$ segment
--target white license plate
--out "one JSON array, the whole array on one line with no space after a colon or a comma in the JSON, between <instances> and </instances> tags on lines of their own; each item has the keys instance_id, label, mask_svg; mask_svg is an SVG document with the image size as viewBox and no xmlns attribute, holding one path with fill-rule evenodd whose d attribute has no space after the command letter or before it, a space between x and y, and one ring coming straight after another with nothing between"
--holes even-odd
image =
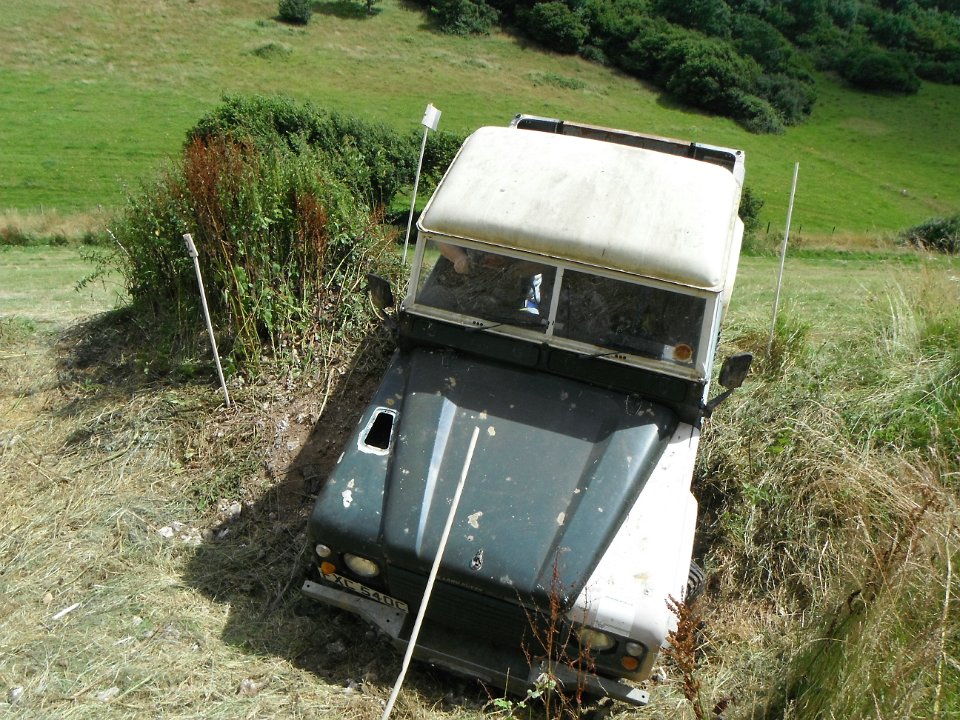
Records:
<instances>
[{"instance_id":1,"label":"white license plate","mask_svg":"<svg viewBox=\"0 0 960 720\"><path fill-rule=\"evenodd\" d=\"M366 586L349 578L333 573L322 575L322 577L325 581L336 586L350 590L364 597L404 612L409 612L408 604Z\"/></svg>"}]
</instances>

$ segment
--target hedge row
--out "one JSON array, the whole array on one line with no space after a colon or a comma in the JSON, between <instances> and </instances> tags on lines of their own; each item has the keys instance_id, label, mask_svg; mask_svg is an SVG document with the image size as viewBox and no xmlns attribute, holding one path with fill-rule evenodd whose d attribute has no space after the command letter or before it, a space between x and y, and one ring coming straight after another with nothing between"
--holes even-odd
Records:
<instances>
[{"instance_id":1,"label":"hedge row","mask_svg":"<svg viewBox=\"0 0 960 720\"><path fill-rule=\"evenodd\" d=\"M232 96L200 121L189 132L182 154L155 179L131 194L114 232L119 250L105 262L120 271L143 327L149 329L145 342L164 361L198 351L199 303L192 263L184 251L183 233L193 234L220 347L228 368L253 372L264 358L293 360L316 350L318 336L354 341L368 325L366 304L361 291L368 270L395 277L398 268L382 223L383 209L403 186L411 184L420 145L419 132L405 134L349 116L324 111L283 98ZM443 173L463 139L450 133L433 133L424 160L426 184Z\"/></svg>"}]
</instances>

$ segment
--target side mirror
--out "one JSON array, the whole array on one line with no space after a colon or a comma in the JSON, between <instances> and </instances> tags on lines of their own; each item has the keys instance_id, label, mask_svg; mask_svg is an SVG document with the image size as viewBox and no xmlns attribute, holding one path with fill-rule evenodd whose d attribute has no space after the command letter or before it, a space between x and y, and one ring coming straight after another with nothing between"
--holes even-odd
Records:
<instances>
[{"instance_id":1,"label":"side mirror","mask_svg":"<svg viewBox=\"0 0 960 720\"><path fill-rule=\"evenodd\" d=\"M742 353L726 357L719 374L719 383L727 390L711 400L702 408L704 417L709 418L715 409L731 395L735 389L741 387L747 376L754 356L750 353Z\"/></svg>"},{"instance_id":2,"label":"side mirror","mask_svg":"<svg viewBox=\"0 0 960 720\"><path fill-rule=\"evenodd\" d=\"M397 325L397 320L386 311L395 307L395 301L390 284L385 278L368 272L367 277L367 292L376 314L387 328L396 331Z\"/></svg>"},{"instance_id":3,"label":"side mirror","mask_svg":"<svg viewBox=\"0 0 960 720\"><path fill-rule=\"evenodd\" d=\"M367 281L367 291L375 308L382 313L388 308L392 308L395 302L389 282L385 279L375 274L370 273L366 275Z\"/></svg>"},{"instance_id":4,"label":"side mirror","mask_svg":"<svg viewBox=\"0 0 960 720\"><path fill-rule=\"evenodd\" d=\"M752 353L742 353L727 357L722 365L719 376L719 381L720 385L731 390L741 387L749 372L753 359Z\"/></svg>"}]
</instances>

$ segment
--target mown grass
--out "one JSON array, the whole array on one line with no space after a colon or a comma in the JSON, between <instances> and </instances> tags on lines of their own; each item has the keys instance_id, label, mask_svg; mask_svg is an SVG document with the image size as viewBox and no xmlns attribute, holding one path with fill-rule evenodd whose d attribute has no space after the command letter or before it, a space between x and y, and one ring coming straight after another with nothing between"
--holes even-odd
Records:
<instances>
[{"instance_id":1,"label":"mown grass","mask_svg":"<svg viewBox=\"0 0 960 720\"><path fill-rule=\"evenodd\" d=\"M213 371L159 384L130 357L130 337L138 332L121 314L78 325L56 294L67 291L84 271L72 249L14 251L61 264L60 277L45 276L34 305L0 312L0 472L4 480L0 545L0 689L19 698L10 710L23 718L215 717L378 718L401 657L358 620L297 597L305 513L371 386L387 345L374 331L364 353L325 345L319 364L301 376L230 389L237 407L223 409ZM960 712L959 633L956 611L958 554L957 461L923 440L917 445L908 431L875 433L893 427L883 412L920 410L925 397L912 394L950 366L950 333L960 299L957 260L912 255L900 260L794 258L788 262L773 362L761 356L750 382L718 411L708 427L695 489L701 505L698 551L710 574L698 644L700 699L707 710L724 701L728 718L951 718ZM483 689L415 665L395 717L427 720L496 717ZM764 355L777 263L772 257L746 257L724 338L724 352L747 348ZM610 718L692 718L677 669L665 664L648 710L613 709ZM4 287L22 271L4 263L0 276ZM64 307L55 335L40 325Z\"/></svg>"},{"instance_id":2,"label":"mown grass","mask_svg":"<svg viewBox=\"0 0 960 720\"><path fill-rule=\"evenodd\" d=\"M42 328L55 329L121 302L124 292L118 278L106 276L78 290L76 285L92 271L92 266L86 262L76 248L42 246L38 247L0 247L0 265L3 269L0 287L0 318L18 318Z\"/></svg>"},{"instance_id":3,"label":"mown grass","mask_svg":"<svg viewBox=\"0 0 960 720\"><path fill-rule=\"evenodd\" d=\"M341 2L317 2L311 24L298 28L275 21L276 5L272 0L114 3L96 0L66 8L51 0L6 7L0 33L0 91L11 100L0 109L0 126L4 127L7 169L0 181L0 206L33 212L53 206L66 213L119 204L122 186L150 173L160 159L178 153L185 131L226 92L281 93L405 129L416 126L428 101L443 109L442 127L459 131L505 122L518 111L554 116L745 148L748 158L748 181L767 202L762 218L777 230L783 223L794 161L802 163L793 227L809 236L830 237L843 231L888 235L933 215L955 212L960 203L960 177L952 170L960 153L954 118L960 113L960 88L927 85L914 97L891 98L847 91L832 77L819 78L821 99L811 121L780 136L749 136L731 122L681 108L639 82L576 58L550 55L507 35L459 39L435 33L418 7L385 0L370 17L344 12Z\"/></svg>"}]
</instances>

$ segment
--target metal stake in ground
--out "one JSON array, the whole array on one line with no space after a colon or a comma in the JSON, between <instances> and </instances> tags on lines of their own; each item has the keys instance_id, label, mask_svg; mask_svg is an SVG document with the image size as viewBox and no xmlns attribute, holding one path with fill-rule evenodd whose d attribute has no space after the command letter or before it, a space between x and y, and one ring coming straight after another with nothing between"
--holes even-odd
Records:
<instances>
[{"instance_id":1,"label":"metal stake in ground","mask_svg":"<svg viewBox=\"0 0 960 720\"><path fill-rule=\"evenodd\" d=\"M771 355L781 291L783 276L785 259L787 248L792 214L797 183L799 165L796 161L795 165L786 221L786 225L780 253L780 261L774 305L767 348L767 358L769 359Z\"/></svg>"},{"instance_id":2,"label":"metal stake in ground","mask_svg":"<svg viewBox=\"0 0 960 720\"><path fill-rule=\"evenodd\" d=\"M479 427L475 427L471 439L462 471L451 505L437 552L424 592L403 660L401 670L383 713L381 720L388 720L403 683L406 673L410 663L423 620L453 523L479 434Z\"/></svg>"},{"instance_id":3,"label":"metal stake in ground","mask_svg":"<svg viewBox=\"0 0 960 720\"><path fill-rule=\"evenodd\" d=\"M436 108L431 104L428 104L424 115L420 123L425 127L424 131L418 164L415 177L415 181L404 245L403 262L405 266L406 261L408 244L412 225L412 220L415 208L420 174L429 130L436 131L441 115L441 111Z\"/></svg>"},{"instance_id":4,"label":"metal stake in ground","mask_svg":"<svg viewBox=\"0 0 960 720\"><path fill-rule=\"evenodd\" d=\"M226 406L231 408L231 403L224 377L207 304L198 257L198 252L192 238L191 234L187 233L183 237L188 254L192 258L197 279L203 311L217 371L225 399Z\"/></svg>"}]
</instances>

